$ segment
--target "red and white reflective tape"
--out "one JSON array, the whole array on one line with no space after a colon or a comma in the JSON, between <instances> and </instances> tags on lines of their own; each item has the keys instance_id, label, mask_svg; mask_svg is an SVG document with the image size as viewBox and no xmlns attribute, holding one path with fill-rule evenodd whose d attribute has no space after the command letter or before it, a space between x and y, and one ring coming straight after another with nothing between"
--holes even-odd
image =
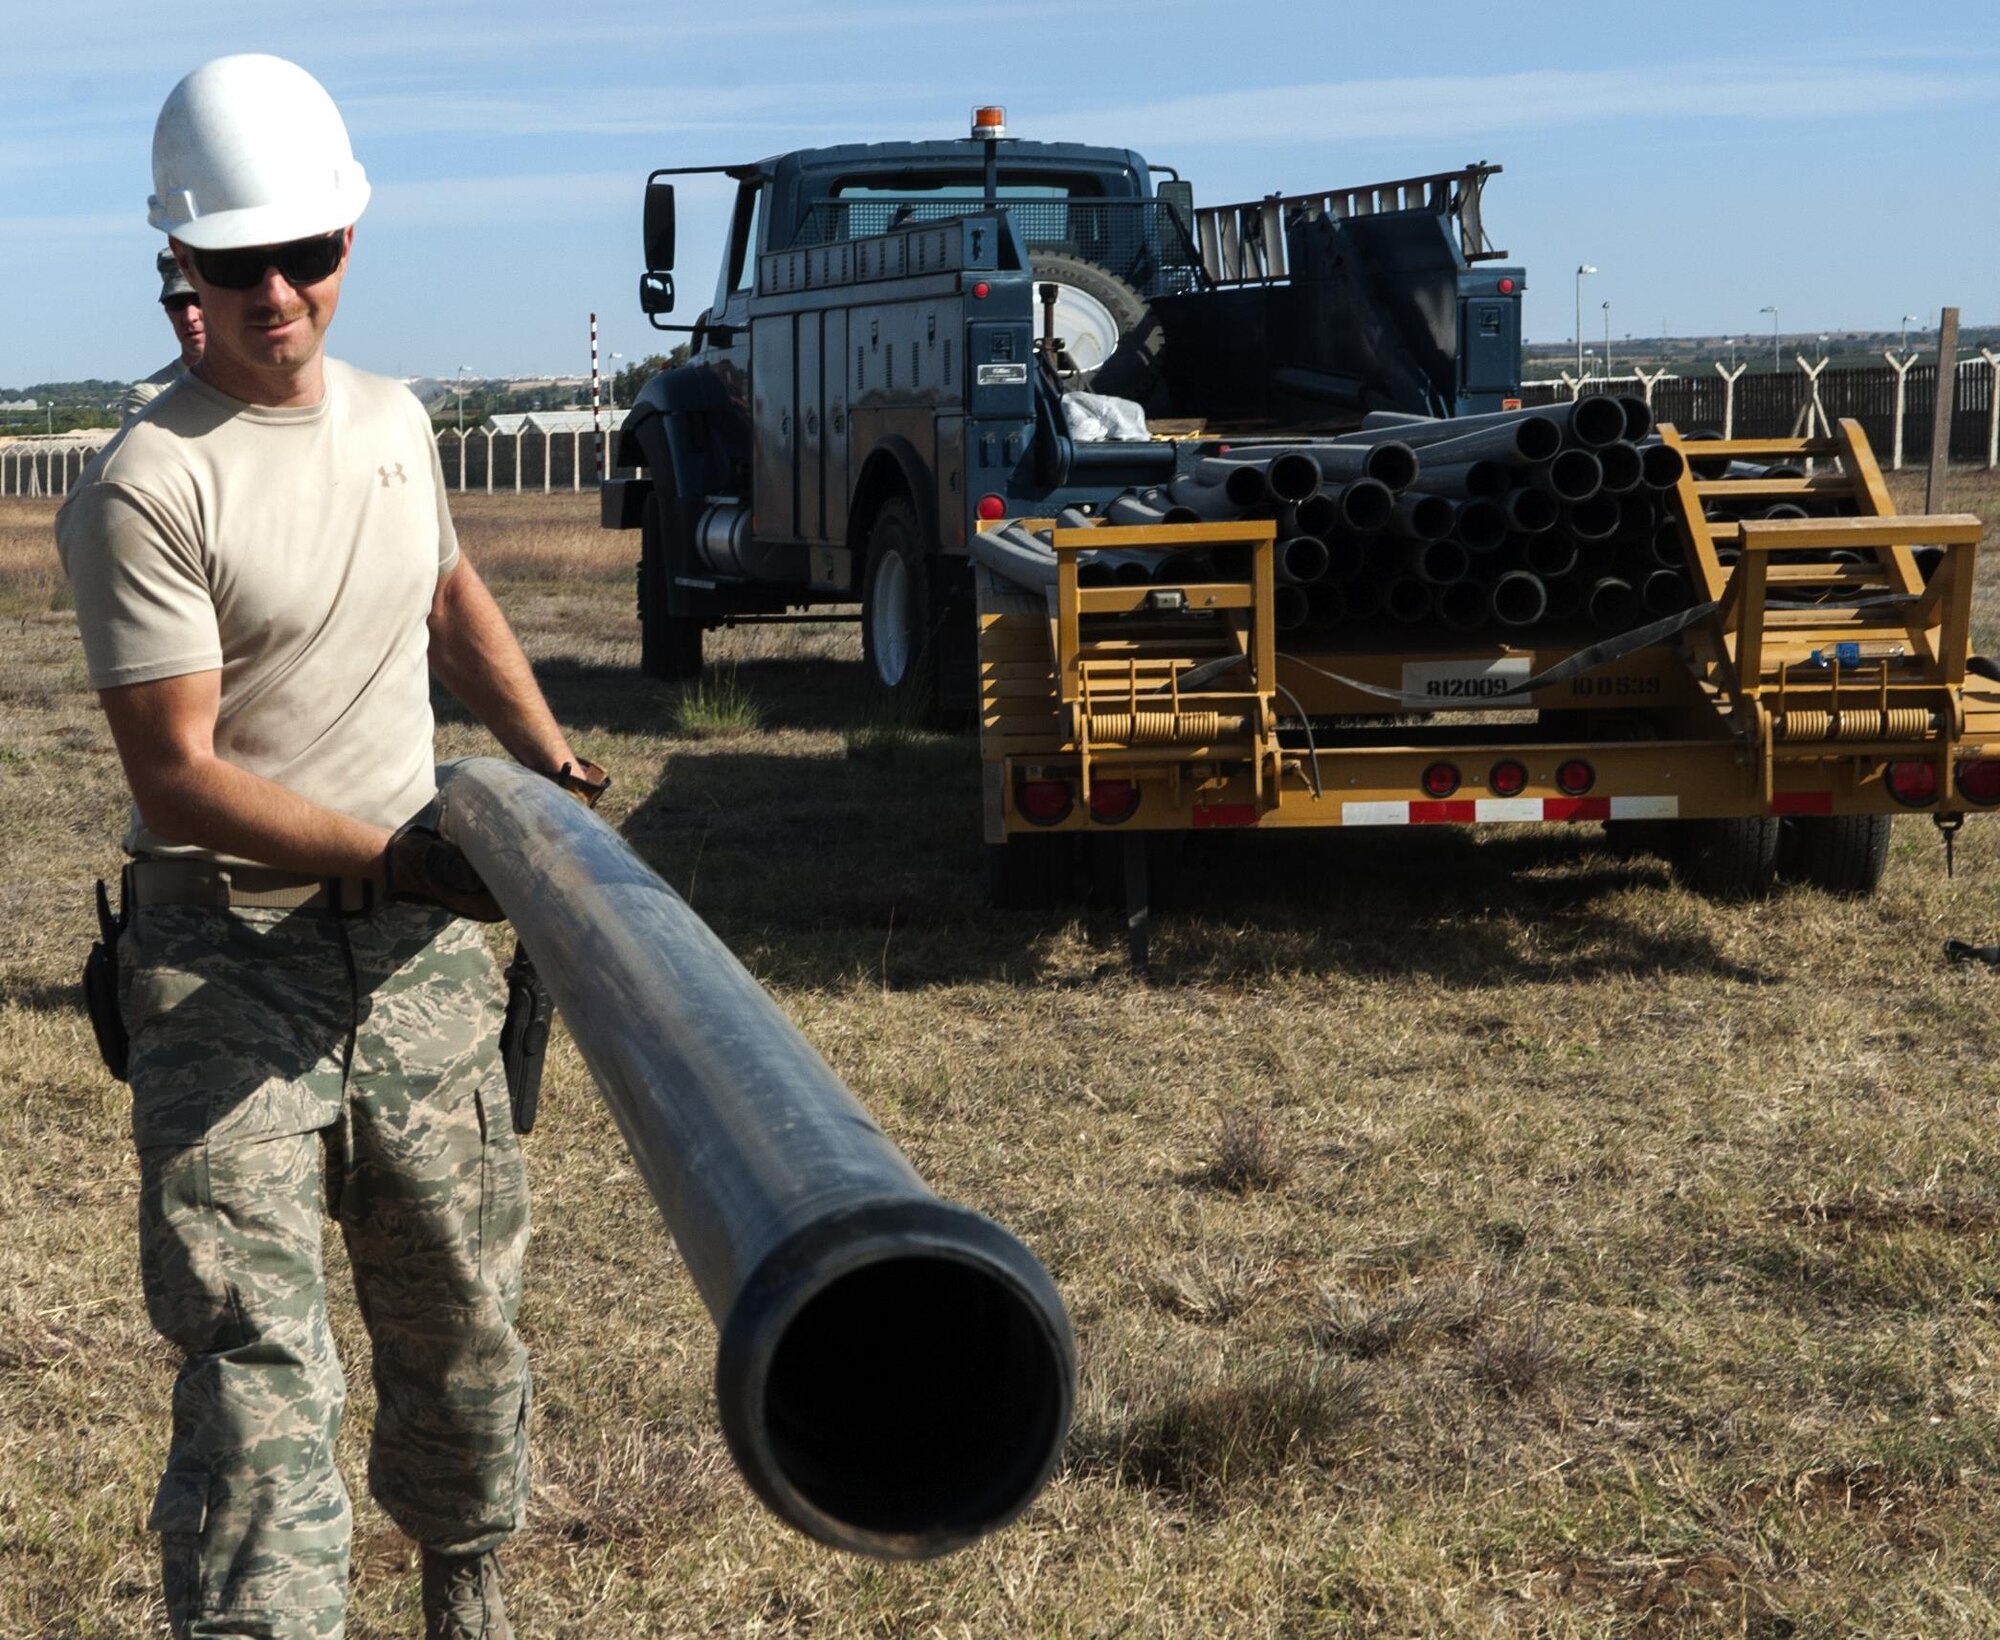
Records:
<instances>
[{"instance_id":1,"label":"red and white reflective tape","mask_svg":"<svg viewBox=\"0 0 2000 1640\"><path fill-rule=\"evenodd\" d=\"M1447 823L1548 822L1673 819L1679 815L1677 796L1590 797L1571 798L1471 798L1438 800L1344 802L1341 806L1342 826L1386 826Z\"/></svg>"},{"instance_id":2,"label":"red and white reflective tape","mask_svg":"<svg viewBox=\"0 0 2000 1640\"><path fill-rule=\"evenodd\" d=\"M597 478L601 485L605 474L603 440L600 412L601 406L597 315L593 312L589 315L592 411L595 467Z\"/></svg>"}]
</instances>

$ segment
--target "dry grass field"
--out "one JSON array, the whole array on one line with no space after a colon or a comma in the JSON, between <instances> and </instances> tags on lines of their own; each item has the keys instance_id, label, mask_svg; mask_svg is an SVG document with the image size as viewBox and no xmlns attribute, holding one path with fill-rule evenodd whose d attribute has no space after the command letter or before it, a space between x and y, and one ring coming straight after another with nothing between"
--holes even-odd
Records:
<instances>
[{"instance_id":1,"label":"dry grass field","mask_svg":"<svg viewBox=\"0 0 2000 1640\"><path fill-rule=\"evenodd\" d=\"M522 1322L538 1371L535 1515L505 1558L518 1633L539 1640L722 1634L844 1636L1982 1636L2000 1631L2000 972L1943 963L1942 939L2000 937L2000 824L1968 826L1953 879L1927 822L1900 821L1883 892L1859 905L1796 889L1756 906L1709 906L1581 828L1247 840L1191 858L1192 893L1156 930L1152 986L1128 980L1112 914L994 914L985 907L974 748L962 739L873 735L851 627L747 630L714 643L762 727L716 736L674 689L637 678L626 538L600 535L585 501L470 497L458 508L468 549L498 586L579 746L616 772L605 812L756 971L941 1193L998 1216L1046 1259L1073 1311L1084 1373L1076 1431L1057 1478L1018 1526L941 1564L885 1567L823 1552L766 1517L731 1472L711 1412L712 1331L568 1039L558 1039L529 1156L538 1220ZM46 504L0 504L0 1396L0 1636L59 1640L163 1634L146 1513L165 1438L170 1363L139 1303L124 1092L98 1069L76 993L92 879L113 869L124 797L48 545ZM372 1391L352 1303L336 1313L351 1388L342 1455L356 1500L354 1640L416 1634L414 1552L361 1494ZM2000 484L1967 474L1951 499L2000 518ZM483 735L448 715L440 752L481 750ZM1980 631L2000 639L1990 580Z\"/></svg>"}]
</instances>

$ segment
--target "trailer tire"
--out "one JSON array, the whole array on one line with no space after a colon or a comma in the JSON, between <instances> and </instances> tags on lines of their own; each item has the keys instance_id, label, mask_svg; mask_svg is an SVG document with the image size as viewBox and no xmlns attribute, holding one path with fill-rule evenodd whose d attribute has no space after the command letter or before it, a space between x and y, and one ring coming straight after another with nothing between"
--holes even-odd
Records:
<instances>
[{"instance_id":1,"label":"trailer tire","mask_svg":"<svg viewBox=\"0 0 2000 1640\"><path fill-rule=\"evenodd\" d=\"M1693 892L1718 900L1741 900L1761 897L1769 891L1775 872L1780 822L1771 818L1701 819L1676 822L1671 864L1677 880Z\"/></svg>"},{"instance_id":2,"label":"trailer tire","mask_svg":"<svg viewBox=\"0 0 2000 1640\"><path fill-rule=\"evenodd\" d=\"M640 672L643 676L668 681L698 678L702 667L703 626L697 619L670 614L668 604L666 545L660 527L660 508L657 494L647 494L642 510L642 548L637 573L638 608L641 642Z\"/></svg>"},{"instance_id":3,"label":"trailer tire","mask_svg":"<svg viewBox=\"0 0 2000 1640\"><path fill-rule=\"evenodd\" d=\"M1799 816L1783 821L1785 836L1781 844L1784 875L1836 895L1865 898L1878 888L1887 864L1892 828L1891 815L1855 815L1851 816Z\"/></svg>"},{"instance_id":4,"label":"trailer tire","mask_svg":"<svg viewBox=\"0 0 2000 1640\"><path fill-rule=\"evenodd\" d=\"M1102 358L1065 380L1065 387L1150 404L1159 385L1164 334L1148 303L1130 284L1099 265L1077 257L1041 251L1031 256L1033 330L1038 337L1042 331L1041 282L1054 282L1074 292L1076 305L1093 321L1092 355L1102 352Z\"/></svg>"},{"instance_id":5,"label":"trailer tire","mask_svg":"<svg viewBox=\"0 0 2000 1640\"><path fill-rule=\"evenodd\" d=\"M862 626L864 657L875 684L887 696L904 722L930 726L938 716L937 667L940 612L933 594L932 568L917 510L907 496L892 495L881 503L870 525L863 588Z\"/></svg>"}]
</instances>

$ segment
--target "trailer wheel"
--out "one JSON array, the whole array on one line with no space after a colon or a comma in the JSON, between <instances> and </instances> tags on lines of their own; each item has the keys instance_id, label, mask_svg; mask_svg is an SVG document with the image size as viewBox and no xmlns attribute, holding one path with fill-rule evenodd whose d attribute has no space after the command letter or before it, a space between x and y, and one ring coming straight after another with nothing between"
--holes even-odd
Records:
<instances>
[{"instance_id":1,"label":"trailer wheel","mask_svg":"<svg viewBox=\"0 0 2000 1640\"><path fill-rule=\"evenodd\" d=\"M1760 897L1768 892L1775 874L1779 821L1769 818L1703 819L1676 822L1671 862L1675 877L1688 889L1714 900L1736 900Z\"/></svg>"},{"instance_id":2,"label":"trailer wheel","mask_svg":"<svg viewBox=\"0 0 2000 1640\"><path fill-rule=\"evenodd\" d=\"M1784 875L1834 894L1862 898L1876 891L1886 868L1892 829L1891 815L1859 816L1799 816L1783 821L1785 835L1781 844Z\"/></svg>"},{"instance_id":3,"label":"trailer wheel","mask_svg":"<svg viewBox=\"0 0 2000 1640\"><path fill-rule=\"evenodd\" d=\"M1159 383L1164 335L1147 302L1132 286L1103 267L1080 258L1049 252L1031 255L1033 331L1042 334L1043 312L1039 286L1047 281L1059 285L1055 327L1076 367L1076 374L1065 378L1065 387L1149 403Z\"/></svg>"},{"instance_id":4,"label":"trailer wheel","mask_svg":"<svg viewBox=\"0 0 2000 1640\"><path fill-rule=\"evenodd\" d=\"M864 656L873 677L907 721L929 723L937 713L936 620L933 607L931 570L916 509L908 497L897 495L882 502L869 529L862 616Z\"/></svg>"},{"instance_id":5,"label":"trailer wheel","mask_svg":"<svg viewBox=\"0 0 2000 1640\"><path fill-rule=\"evenodd\" d=\"M638 608L641 642L640 670L643 676L665 680L698 678L702 665L703 626L697 619L669 614L666 580L668 568L657 494L646 495L642 515L642 550L637 573Z\"/></svg>"}]
</instances>

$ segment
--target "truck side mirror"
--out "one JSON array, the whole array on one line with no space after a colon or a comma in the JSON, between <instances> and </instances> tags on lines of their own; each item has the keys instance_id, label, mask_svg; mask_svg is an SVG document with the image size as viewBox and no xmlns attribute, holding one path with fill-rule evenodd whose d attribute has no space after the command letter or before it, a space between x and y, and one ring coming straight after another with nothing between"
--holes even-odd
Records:
<instances>
[{"instance_id":1,"label":"truck side mirror","mask_svg":"<svg viewBox=\"0 0 2000 1640\"><path fill-rule=\"evenodd\" d=\"M650 316L672 312L675 302L675 292L672 274L664 272L647 272L640 281L639 304L642 312Z\"/></svg>"},{"instance_id":2,"label":"truck side mirror","mask_svg":"<svg viewBox=\"0 0 2000 1640\"><path fill-rule=\"evenodd\" d=\"M1178 216L1183 229L1192 240L1194 234L1195 216L1192 183L1182 180L1163 180L1156 185L1156 198L1162 205L1167 206Z\"/></svg>"},{"instance_id":3,"label":"truck side mirror","mask_svg":"<svg viewBox=\"0 0 2000 1640\"><path fill-rule=\"evenodd\" d=\"M652 272L672 270L675 259L675 193L673 184L654 177L648 180L645 194L643 220L643 240L646 268Z\"/></svg>"}]
</instances>

